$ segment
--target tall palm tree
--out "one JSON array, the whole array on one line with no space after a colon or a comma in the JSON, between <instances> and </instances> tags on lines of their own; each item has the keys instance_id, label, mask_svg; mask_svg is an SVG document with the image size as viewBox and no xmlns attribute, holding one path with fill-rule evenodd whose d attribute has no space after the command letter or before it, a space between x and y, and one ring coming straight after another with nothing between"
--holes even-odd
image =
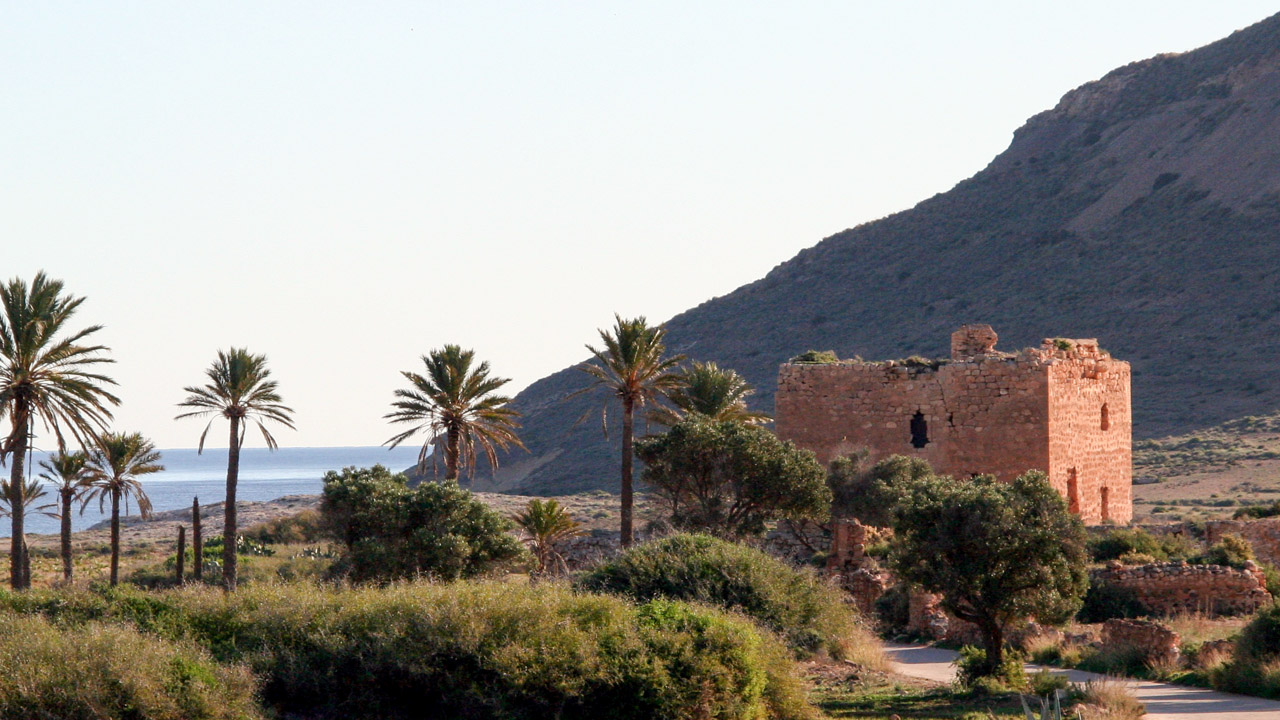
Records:
<instances>
[{"instance_id":1,"label":"tall palm tree","mask_svg":"<svg viewBox=\"0 0 1280 720\"><path fill-rule=\"evenodd\" d=\"M392 449L422 430L427 435L419 455L419 472L423 472L428 455L434 458L433 447L444 449L446 480L457 480L461 471L473 473L477 457L477 446L482 449L492 468L498 467L497 451L513 447L525 448L517 435L519 413L507 406L512 398L495 393L510 379L490 376L490 367L487 361L475 365L475 353L455 345L447 345L422 356L427 375L401 371L412 387L395 391L394 411L384 416L395 423L411 423L412 427L392 437L387 443Z\"/></svg>"},{"instance_id":2,"label":"tall palm tree","mask_svg":"<svg viewBox=\"0 0 1280 720\"><path fill-rule=\"evenodd\" d=\"M141 515L145 518L151 514L151 504L138 479L139 476L163 471L164 467L159 464L161 456L152 442L139 434L108 433L101 436L97 446L91 451L86 465L90 478L85 497L85 504L97 499L101 508L109 499L111 510L111 537L110 586L118 585L120 534L120 502L124 500L127 514L129 499L135 499Z\"/></svg>"},{"instance_id":3,"label":"tall palm tree","mask_svg":"<svg viewBox=\"0 0 1280 720\"><path fill-rule=\"evenodd\" d=\"M625 320L615 314L615 327L610 330L598 330L603 346L602 350L586 345L598 364L587 363L578 367L596 380L591 387L603 386L621 402L623 413L621 480L621 544L629 548L633 539L633 472L634 414L636 409L663 397L679 386L681 379L675 368L685 359L683 355L664 358L664 328L648 326L645 316Z\"/></svg>"},{"instance_id":4,"label":"tall palm tree","mask_svg":"<svg viewBox=\"0 0 1280 720\"><path fill-rule=\"evenodd\" d=\"M48 510L55 506L51 504L36 505L47 493L40 481L32 479L25 481L21 496L24 515L30 515L33 511L53 518L54 514ZM14 496L10 480L0 481L0 518L7 517L12 517L12 500ZM24 586L30 586L30 559L24 537L21 558L22 562L21 579Z\"/></svg>"},{"instance_id":5,"label":"tall palm tree","mask_svg":"<svg viewBox=\"0 0 1280 720\"><path fill-rule=\"evenodd\" d=\"M227 591L235 590L237 582L237 529L236 496L240 451L247 425L251 421L258 426L269 449L277 450L278 444L263 422L272 420L293 430L292 409L283 405L277 391L278 383L270 378L265 355L254 355L242 348L232 348L226 352L219 351L217 361L205 372L210 382L203 386L191 386L183 389L190 394L178 407L194 408L191 412L179 414L175 419L194 417L211 417L200 438L198 453L202 453L206 437L213 422L218 416L229 419L229 440L224 519L223 585Z\"/></svg>"},{"instance_id":6,"label":"tall palm tree","mask_svg":"<svg viewBox=\"0 0 1280 720\"><path fill-rule=\"evenodd\" d=\"M26 455L36 420L53 432L59 449L65 448L67 433L84 448L112 417L108 406L120 403L105 387L116 383L96 370L99 364L113 362L102 354L109 349L102 345L86 344L86 339L102 327L95 325L79 330L69 329L69 321L84 299L63 293L63 284L39 272L29 285L17 277L0 286L0 418L8 416L12 428L0 443L0 461L10 457L11 548L10 552L11 586L17 590L28 586L22 571L26 503L23 497Z\"/></svg>"},{"instance_id":7,"label":"tall palm tree","mask_svg":"<svg viewBox=\"0 0 1280 720\"><path fill-rule=\"evenodd\" d=\"M718 367L716 363L694 361L690 368L682 373L680 385L668 394L668 400L675 406L674 410L663 407L655 408L650 414L650 419L660 424L669 426L674 424L690 414L699 414L717 421L739 422L749 424L767 423L772 419L765 413L749 410L745 399L755 392L742 376L732 369Z\"/></svg>"},{"instance_id":8,"label":"tall palm tree","mask_svg":"<svg viewBox=\"0 0 1280 720\"><path fill-rule=\"evenodd\" d=\"M57 514L61 522L61 551L64 581L70 582L73 578L73 571L71 537L72 532L71 507L76 498L92 480L92 476L86 467L87 457L84 452L57 452L46 461L41 461L40 466L44 471L39 476L56 488L59 496L59 510Z\"/></svg>"}]
</instances>

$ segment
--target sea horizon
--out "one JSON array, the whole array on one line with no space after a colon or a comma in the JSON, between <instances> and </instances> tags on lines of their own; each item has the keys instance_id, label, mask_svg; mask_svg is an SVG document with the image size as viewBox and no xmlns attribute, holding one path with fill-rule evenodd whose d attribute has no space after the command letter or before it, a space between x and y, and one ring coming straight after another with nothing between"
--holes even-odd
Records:
<instances>
[{"instance_id":1,"label":"sea horizon","mask_svg":"<svg viewBox=\"0 0 1280 720\"><path fill-rule=\"evenodd\" d=\"M417 463L420 445L404 445L393 449L376 446L283 447L273 451L263 447L242 447L237 490L237 501L267 501L290 495L318 494L322 491L324 473L352 466L365 467L380 464L397 473ZM196 448L172 448L159 450L164 471L138 478L156 513L190 506L196 497L204 504L221 503L225 498L227 448L206 448L201 455ZM72 530L81 531L109 518L109 503L101 513L96 502L83 507L77 502L73 509ZM60 520L29 509L26 518L26 534L55 534L59 532ZM33 452L28 477L39 480L40 462L48 458L49 452ZM44 481L47 494L38 504L56 503L56 490ZM10 524L0 519L0 537L10 537ZM128 515L137 515L137 504L130 501Z\"/></svg>"}]
</instances>

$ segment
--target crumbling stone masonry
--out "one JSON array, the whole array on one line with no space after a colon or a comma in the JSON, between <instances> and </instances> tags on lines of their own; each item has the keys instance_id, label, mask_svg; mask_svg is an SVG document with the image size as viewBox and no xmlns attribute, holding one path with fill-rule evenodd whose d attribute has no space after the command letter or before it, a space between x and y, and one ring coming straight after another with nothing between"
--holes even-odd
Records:
<instances>
[{"instance_id":1,"label":"crumbling stone masonry","mask_svg":"<svg viewBox=\"0 0 1280 720\"><path fill-rule=\"evenodd\" d=\"M1108 585L1128 591L1151 612L1160 615L1172 615L1185 612L1212 615L1247 615L1270 603L1272 599L1265 585L1265 575L1255 563L1247 563L1243 569L1214 565L1190 565L1186 563L1160 563L1137 566L1123 566L1114 560L1104 569L1090 571L1090 586Z\"/></svg>"},{"instance_id":2,"label":"crumbling stone masonry","mask_svg":"<svg viewBox=\"0 0 1280 720\"><path fill-rule=\"evenodd\" d=\"M823 464L866 447L872 462L897 453L925 458L939 473L960 477L990 473L1005 481L1034 468L1045 471L1054 486L1086 523L1128 523L1132 516L1132 461L1129 363L1113 359L1094 339L1045 339L1040 348L1029 348L1015 354L995 351L996 334L989 325L966 325L952 335L951 360L912 359L886 362L790 363L780 366L775 413L777 435L814 451Z\"/></svg>"},{"instance_id":3,"label":"crumbling stone masonry","mask_svg":"<svg viewBox=\"0 0 1280 720\"><path fill-rule=\"evenodd\" d=\"M1147 662L1166 663L1176 664L1180 659L1180 635L1163 624L1149 620L1109 619L1104 624L1102 630L1102 645L1107 648L1126 649L1136 652Z\"/></svg>"}]
</instances>

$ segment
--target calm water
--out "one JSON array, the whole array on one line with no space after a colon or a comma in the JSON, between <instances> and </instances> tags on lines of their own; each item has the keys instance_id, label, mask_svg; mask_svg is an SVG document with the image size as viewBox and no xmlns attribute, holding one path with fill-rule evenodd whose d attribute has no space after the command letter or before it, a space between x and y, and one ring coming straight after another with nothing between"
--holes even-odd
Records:
<instances>
[{"instance_id":1,"label":"calm water","mask_svg":"<svg viewBox=\"0 0 1280 720\"><path fill-rule=\"evenodd\" d=\"M263 501L296 494L318 494L322 488L322 478L325 472L353 465L363 467L381 464L397 472L416 463L419 448L402 446L392 450L382 447L319 448L284 448L271 452L264 448L246 448L242 449L237 494L240 501ZM209 504L224 500L227 449L208 449L201 456L193 449L162 450L164 472L142 477L141 482L156 511L190 507L194 496ZM29 512L26 519L27 533L58 533L59 520ZM87 528L109 516L98 512L98 505L94 502L72 518L75 530ZM0 537L9 537L9 521L0 518ZM40 472L38 463L46 457L36 452L34 476ZM50 488L47 502L56 502L56 491ZM136 507L131 503L131 512L136 514Z\"/></svg>"}]
</instances>

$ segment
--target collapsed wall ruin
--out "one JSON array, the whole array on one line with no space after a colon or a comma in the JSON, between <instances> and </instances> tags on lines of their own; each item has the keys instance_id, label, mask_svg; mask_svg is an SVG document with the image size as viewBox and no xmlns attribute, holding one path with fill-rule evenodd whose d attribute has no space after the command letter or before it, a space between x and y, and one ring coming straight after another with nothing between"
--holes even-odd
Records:
<instances>
[{"instance_id":1,"label":"collapsed wall ruin","mask_svg":"<svg viewBox=\"0 0 1280 720\"><path fill-rule=\"evenodd\" d=\"M780 366L775 406L777 436L815 452L822 464L866 448L872 462L894 454L922 457L939 473L963 478L986 473L1007 481L1029 470L1042 470L1085 523L1127 523L1132 519L1131 374L1129 363L1113 359L1094 339L1046 338L1040 347L1009 354L995 350L997 335L989 325L965 325L952 335L950 360L911 359L892 361L791 362Z\"/></svg>"}]
</instances>

